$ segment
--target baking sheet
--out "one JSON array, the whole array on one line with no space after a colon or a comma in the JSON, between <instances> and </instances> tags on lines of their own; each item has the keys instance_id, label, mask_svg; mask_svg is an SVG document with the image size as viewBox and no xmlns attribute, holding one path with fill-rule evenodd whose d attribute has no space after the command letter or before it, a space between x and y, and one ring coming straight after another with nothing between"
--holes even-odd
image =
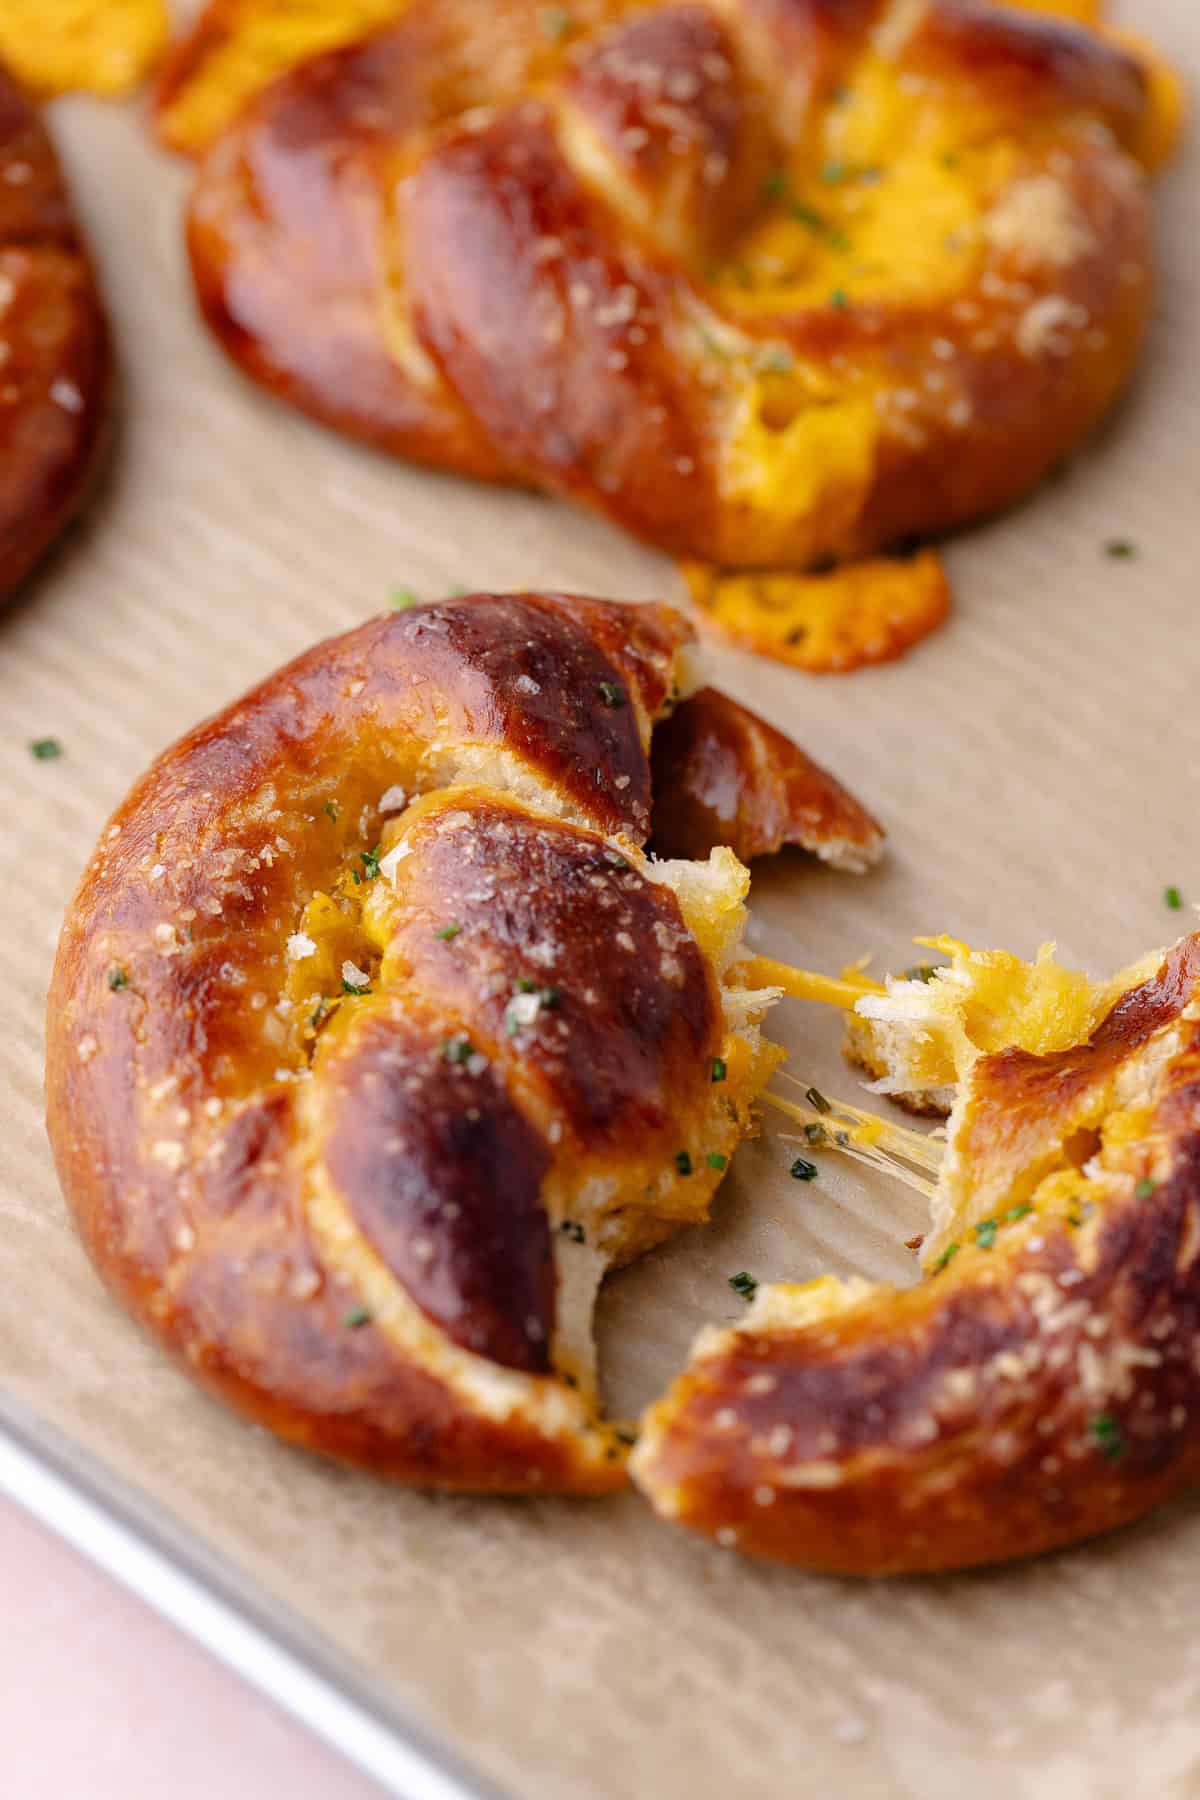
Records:
<instances>
[{"instance_id":1,"label":"baking sheet","mask_svg":"<svg viewBox=\"0 0 1200 1800\"><path fill-rule=\"evenodd\" d=\"M150 147L137 111L72 99L53 114L105 272L123 358L123 430L113 473L85 525L0 625L0 910L8 1029L0 1039L0 1378L15 1399L171 1516L184 1541L227 1559L268 1606L282 1602L339 1657L502 1787L525 1796L817 1793L921 1796L1191 1796L1200 1792L1200 1503L1187 1501L1104 1543L1007 1572L922 1582L854 1584L753 1565L658 1524L639 1500L492 1502L401 1493L282 1448L203 1397L107 1302L69 1231L41 1128L41 1011L61 910L108 812L158 748L312 640L377 612L397 585L433 598L455 587L559 586L628 597L683 597L672 566L604 526L537 497L487 491L382 461L281 410L234 375L192 321L178 234L186 171ZM1027 952L1056 937L1064 958L1109 971L1188 924L1161 901L1167 883L1200 900L1200 714L1194 704L1200 370L1197 148L1194 142L1162 186L1160 304L1141 380L1103 436L1030 505L951 547L958 605L949 627L899 665L816 680L730 652L718 653L720 679L836 768L892 829L886 867L859 881L787 857L755 876L755 946L830 968L871 948L886 967L909 962L912 933L942 929ZM740 1152L710 1228L684 1237L613 1280L601 1303L600 1342L613 1406L630 1411L661 1388L704 1321L738 1316L730 1273L802 1279L826 1269L908 1279L920 1203L828 1162L811 1186L787 1180L788 1148L775 1133ZM798 1072L845 1091L833 1018L787 1002L774 1021ZM1136 22L1200 73L1200 20L1186 0L1141 0ZM60 737L62 760L35 762L28 740ZM1103 554L1113 537L1138 546L1131 561Z\"/></svg>"}]
</instances>

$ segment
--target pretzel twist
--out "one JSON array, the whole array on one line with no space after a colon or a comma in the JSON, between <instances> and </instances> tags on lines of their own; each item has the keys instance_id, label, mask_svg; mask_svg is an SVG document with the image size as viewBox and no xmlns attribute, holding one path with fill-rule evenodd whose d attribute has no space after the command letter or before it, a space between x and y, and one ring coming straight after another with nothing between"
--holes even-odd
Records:
<instances>
[{"instance_id":1,"label":"pretzel twist","mask_svg":"<svg viewBox=\"0 0 1200 1800\"><path fill-rule=\"evenodd\" d=\"M583 501L665 548L730 565L819 564L950 529L1015 499L1054 466L1098 420L1130 373L1151 301L1148 208L1140 157L1151 155L1147 74L1131 54L1082 25L969 0L578 0L554 36L536 0L418 0L390 30L302 65L258 98L204 160L190 209L189 242L201 308L225 347L256 379L327 422L402 454L489 480L528 482Z\"/></svg>"},{"instance_id":2,"label":"pretzel twist","mask_svg":"<svg viewBox=\"0 0 1200 1800\"><path fill-rule=\"evenodd\" d=\"M54 149L36 110L0 67L0 604L60 533L84 497L105 439L110 385L110 355L107 329L93 270L75 221Z\"/></svg>"},{"instance_id":3,"label":"pretzel twist","mask_svg":"<svg viewBox=\"0 0 1200 1800\"><path fill-rule=\"evenodd\" d=\"M727 850L706 863L649 863L640 848L651 827L650 733L685 675L690 628L671 610L536 596L477 596L379 619L310 652L164 755L117 813L69 911L49 1008L49 1125L64 1186L95 1260L131 1308L215 1389L286 1437L411 1482L481 1490L604 1489L623 1481L624 1441L596 1415L589 1334L591 1301L601 1273L703 1215L777 1053L758 1041L759 998L737 995L726 973L748 877ZM743 769L732 823L743 831L763 795L759 838L827 838L833 857L863 862L878 850L879 829L833 782L783 741L747 720L758 758ZM701 692L695 750L665 747L659 776L695 763L700 784L716 770L728 806L732 702ZM809 784L792 829L779 815L779 790L805 770ZM693 849L701 823L691 811L683 823Z\"/></svg>"}]
</instances>

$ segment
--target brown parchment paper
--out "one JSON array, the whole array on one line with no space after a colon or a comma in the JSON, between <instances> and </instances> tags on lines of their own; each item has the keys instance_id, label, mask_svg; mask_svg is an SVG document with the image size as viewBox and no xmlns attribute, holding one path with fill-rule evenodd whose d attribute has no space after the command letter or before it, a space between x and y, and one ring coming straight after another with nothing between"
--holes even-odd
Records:
<instances>
[{"instance_id":1,"label":"brown parchment paper","mask_svg":"<svg viewBox=\"0 0 1200 1800\"><path fill-rule=\"evenodd\" d=\"M104 269L123 360L122 435L113 471L86 524L0 624L0 948L6 1028L0 1038L0 1380L302 1614L483 1769L520 1796L844 1794L918 1797L1197 1795L1200 1791L1200 1502L1187 1502L1096 1546L1005 1572L918 1583L849 1584L753 1565L658 1524L640 1501L495 1503L401 1493L286 1451L200 1396L107 1301L70 1233L41 1124L42 1007L62 907L109 810L161 746L309 642L378 611L398 584L433 598L456 586L559 586L622 596L683 596L671 565L598 523L543 499L480 489L387 463L293 417L235 377L193 321L180 252L179 213L187 172L151 147L137 110L73 99L53 114ZM870 948L886 966L909 962L911 933L943 929L1028 952L1053 937L1065 957L1107 972L1189 925L1161 901L1168 882L1200 901L1200 643L1200 213L1195 140L1160 191L1162 289L1142 379L1102 437L1031 504L951 547L958 606L949 627L901 664L821 680L721 652L719 677L833 766L891 827L887 866L861 881L788 857L755 877L755 943L830 969ZM911 1279L902 1240L922 1228L919 1202L826 1161L814 1185L788 1181L789 1151L773 1131L740 1153L710 1229L689 1234L613 1281L601 1304L600 1335L613 1404L632 1410L663 1385L702 1322L739 1314L728 1275L804 1278L828 1269ZM832 1017L786 1002L775 1020L800 1072L845 1091ZM1190 0L1143 0L1125 13L1200 73L1200 18ZM63 759L36 763L26 743L53 734ZM1104 556L1116 536L1138 546L1134 561Z\"/></svg>"}]
</instances>

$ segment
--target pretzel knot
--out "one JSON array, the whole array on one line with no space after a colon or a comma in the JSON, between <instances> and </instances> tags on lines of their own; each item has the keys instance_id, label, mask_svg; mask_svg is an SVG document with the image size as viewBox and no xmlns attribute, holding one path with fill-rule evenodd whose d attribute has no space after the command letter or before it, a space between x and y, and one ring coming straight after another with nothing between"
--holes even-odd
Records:
<instances>
[{"instance_id":1,"label":"pretzel knot","mask_svg":"<svg viewBox=\"0 0 1200 1800\"><path fill-rule=\"evenodd\" d=\"M588 503L664 548L724 564L809 566L945 531L1015 499L1054 466L1098 420L1130 372L1150 304L1147 198L1141 163L1153 156L1154 114L1146 68L1116 43L1081 25L969 0L730 0L685 4L585 0L561 10L525 1L418 0L390 30L299 66L256 100L204 160L190 211L189 243L202 310L227 349L254 377L327 422L405 455L491 480L531 483ZM165 106L189 71L179 58Z\"/></svg>"},{"instance_id":2,"label":"pretzel knot","mask_svg":"<svg viewBox=\"0 0 1200 1800\"><path fill-rule=\"evenodd\" d=\"M103 445L108 414L110 355L107 327L91 264L77 228L53 147L35 109L0 67L0 604L59 534L84 497Z\"/></svg>"},{"instance_id":3,"label":"pretzel knot","mask_svg":"<svg viewBox=\"0 0 1200 1800\"><path fill-rule=\"evenodd\" d=\"M589 1314L600 1274L704 1215L778 1053L758 1039L763 996L741 992L730 973L749 876L728 849L703 862L649 862L640 847L651 828L650 732L686 676L690 630L671 610L530 596L477 596L379 619L308 654L167 753L136 788L103 839L69 914L49 1008L49 1122L64 1186L95 1258L134 1311L226 1397L290 1438L406 1480L479 1490L604 1489L623 1480L624 1441L596 1415ZM721 821L752 851L797 838L859 867L878 851L879 829L831 778L735 704L705 690L683 703L655 762L663 789L692 796L657 835L699 848L710 822Z\"/></svg>"}]
</instances>

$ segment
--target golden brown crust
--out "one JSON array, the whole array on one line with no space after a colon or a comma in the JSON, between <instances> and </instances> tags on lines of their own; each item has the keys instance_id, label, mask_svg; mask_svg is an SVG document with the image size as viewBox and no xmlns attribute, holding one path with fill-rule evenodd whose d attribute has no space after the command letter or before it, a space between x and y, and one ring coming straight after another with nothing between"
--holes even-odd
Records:
<instances>
[{"instance_id":1,"label":"golden brown crust","mask_svg":"<svg viewBox=\"0 0 1200 1800\"><path fill-rule=\"evenodd\" d=\"M576 498L672 551L745 568L858 556L959 525L1015 499L1062 459L1105 411L1131 370L1150 303L1148 208L1136 151L1147 125L1147 79L1132 56L1085 27L958 0L905 9L876 0L742 0L735 5L587 0L552 37L536 0L418 0L391 29L301 65L253 102L201 165L188 230L202 311L230 353L258 380L319 417L399 453L487 479L528 482ZM859 278L849 245L822 292L762 285L757 244L773 220L800 219L826 250L841 239L803 194L823 191L819 144L849 85L883 82L898 119L885 154L928 140L935 180L965 161L970 208L947 238L962 249L962 270L921 283L896 264L894 290ZM808 451L788 447L808 429L815 399L847 416L835 457L819 432ZM869 173L886 202L888 167Z\"/></svg>"},{"instance_id":2,"label":"golden brown crust","mask_svg":"<svg viewBox=\"0 0 1200 1800\"><path fill-rule=\"evenodd\" d=\"M689 698L655 731L652 748L654 799L652 835L657 853L671 857L703 857L714 844L725 843L746 863L792 844L840 867L863 869L878 859L885 832L836 779L770 724L715 689L703 688Z\"/></svg>"},{"instance_id":3,"label":"golden brown crust","mask_svg":"<svg viewBox=\"0 0 1200 1800\"><path fill-rule=\"evenodd\" d=\"M36 110L0 66L0 604L67 525L84 496L104 442L109 401L110 359L107 329L93 270L76 224L53 147Z\"/></svg>"},{"instance_id":4,"label":"golden brown crust","mask_svg":"<svg viewBox=\"0 0 1200 1800\"><path fill-rule=\"evenodd\" d=\"M1093 1211L1059 1219L1029 1208L957 1250L943 1271L911 1291L871 1290L805 1325L770 1321L725 1335L697 1358L652 1417L635 1460L635 1476L660 1511L684 1525L748 1551L816 1568L861 1573L939 1570L1033 1554L1124 1524L1193 1481L1200 1461L1200 1147L1195 1124L1200 1097L1199 938L1188 938L1169 954L1157 975L1123 998L1087 1044L1043 1058L1012 1052L982 1059L973 1078L990 1111L980 1128L987 1154L1020 1161L1039 1152L1029 1133L1069 1133L1081 1091L1105 1084L1158 1037L1166 1044L1147 1122L1118 1170L1092 1179Z\"/></svg>"},{"instance_id":5,"label":"golden brown crust","mask_svg":"<svg viewBox=\"0 0 1200 1800\"><path fill-rule=\"evenodd\" d=\"M131 1310L224 1397L288 1438L403 1480L472 1489L601 1491L621 1483L624 1450L577 1382L560 1301L561 1257L577 1245L602 1268L700 1216L748 1119L710 1079L728 1035L715 971L685 922L679 900L637 849L650 830L650 729L672 702L678 652L692 633L672 610L547 595L477 595L389 614L309 651L164 754L133 790L104 835L67 915L48 1012L48 1124L62 1182L94 1261Z\"/></svg>"}]
</instances>

